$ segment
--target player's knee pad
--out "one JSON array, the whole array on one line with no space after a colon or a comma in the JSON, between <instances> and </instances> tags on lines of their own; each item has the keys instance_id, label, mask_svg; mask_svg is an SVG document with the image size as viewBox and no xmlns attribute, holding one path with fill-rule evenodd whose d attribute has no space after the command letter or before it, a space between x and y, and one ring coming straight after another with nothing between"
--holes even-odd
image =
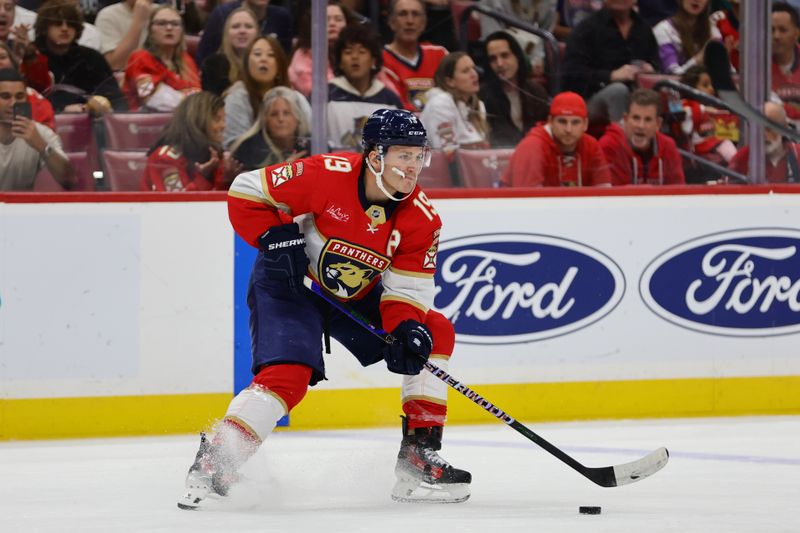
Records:
<instances>
[{"instance_id":1,"label":"player's knee pad","mask_svg":"<svg viewBox=\"0 0 800 533\"><path fill-rule=\"evenodd\" d=\"M449 358L453 352L455 344L455 333L452 323L442 314L431 309L427 314L425 320L425 325L429 330L433 338L433 346L431 354L444 357Z\"/></svg>"}]
</instances>

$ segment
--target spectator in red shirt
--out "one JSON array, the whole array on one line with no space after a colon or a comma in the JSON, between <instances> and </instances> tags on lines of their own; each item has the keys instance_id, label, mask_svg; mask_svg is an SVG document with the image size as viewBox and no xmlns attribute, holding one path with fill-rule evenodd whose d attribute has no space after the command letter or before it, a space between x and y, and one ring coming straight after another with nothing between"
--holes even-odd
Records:
<instances>
[{"instance_id":1,"label":"spectator in red shirt","mask_svg":"<svg viewBox=\"0 0 800 533\"><path fill-rule=\"evenodd\" d=\"M597 141L586 133L588 123L586 103L580 95L572 92L558 94L552 101L547 123L533 128L523 140L519 143L501 180L503 186L523 187L542 186L573 186L610 185L612 180L607 163Z\"/></svg>"},{"instance_id":2,"label":"spectator in red shirt","mask_svg":"<svg viewBox=\"0 0 800 533\"><path fill-rule=\"evenodd\" d=\"M37 122L46 126L52 130L55 130L54 117L54 111L51 103L32 87L26 86L27 101L31 104L32 114L32 119ZM10 48L7 44L0 42L0 70L9 68L14 70L20 72L19 66Z\"/></svg>"},{"instance_id":3,"label":"spectator in red shirt","mask_svg":"<svg viewBox=\"0 0 800 533\"><path fill-rule=\"evenodd\" d=\"M781 99L785 104L788 118L793 121L796 125L800 124L800 46L797 41L800 37L800 16L794 8L786 3L780 2L772 5L772 63L771 67L772 89Z\"/></svg>"},{"instance_id":4,"label":"spectator in red shirt","mask_svg":"<svg viewBox=\"0 0 800 533\"><path fill-rule=\"evenodd\" d=\"M798 160L800 156L800 145L792 142L784 138L777 132L766 127L764 131L766 166L766 180L770 183L795 183L800 182L800 168L798 168ZM742 147L730 163L730 168L742 174L747 175L749 170L749 146ZM764 105L764 114L770 119L778 124L787 125L788 121L785 109L779 104L769 102Z\"/></svg>"},{"instance_id":5,"label":"spectator in red shirt","mask_svg":"<svg viewBox=\"0 0 800 533\"><path fill-rule=\"evenodd\" d=\"M125 72L125 80L124 91L128 98L130 110L134 111L144 108L149 111L172 111L186 95L199 91L201 86L198 69L192 57L187 53L183 30L183 24L179 13L173 8L163 4L152 12L148 29L148 36L142 49L137 50L129 57Z\"/></svg>"},{"instance_id":6,"label":"spectator in red shirt","mask_svg":"<svg viewBox=\"0 0 800 533\"><path fill-rule=\"evenodd\" d=\"M659 94L649 89L638 89L631 94L627 110L623 117L623 127L611 123L599 143L611 168L614 185L641 184L661 185L666 184L685 184L685 179L681 157L674 140L659 132L662 122L658 112L661 105L661 100Z\"/></svg>"},{"instance_id":7,"label":"spectator in red shirt","mask_svg":"<svg viewBox=\"0 0 800 533\"><path fill-rule=\"evenodd\" d=\"M427 102L427 91L434 87L434 77L440 63L449 51L442 46L420 43L420 37L425 30L427 22L425 4L422 0L393 0L389 7L388 23L394 34L393 40L383 48L383 70L379 79L388 87L399 95L406 109L416 113L422 112Z\"/></svg>"},{"instance_id":8,"label":"spectator in red shirt","mask_svg":"<svg viewBox=\"0 0 800 533\"><path fill-rule=\"evenodd\" d=\"M211 190L226 190L235 176L243 168L222 153L222 139L225 123L224 99L209 92L198 92L184 99L178 106L162 134L149 151L141 185L142 190L175 192Z\"/></svg>"}]
</instances>

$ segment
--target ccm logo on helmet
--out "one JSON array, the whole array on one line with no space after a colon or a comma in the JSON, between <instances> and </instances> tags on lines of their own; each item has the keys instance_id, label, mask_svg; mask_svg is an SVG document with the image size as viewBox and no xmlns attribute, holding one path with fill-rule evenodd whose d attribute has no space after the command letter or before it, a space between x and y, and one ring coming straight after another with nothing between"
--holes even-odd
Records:
<instances>
[{"instance_id":1,"label":"ccm logo on helmet","mask_svg":"<svg viewBox=\"0 0 800 533\"><path fill-rule=\"evenodd\" d=\"M271 250L299 245L305 245L305 239L294 239L293 240L283 241L285 242L273 243L269 244L268 250Z\"/></svg>"},{"instance_id":2,"label":"ccm logo on helmet","mask_svg":"<svg viewBox=\"0 0 800 533\"><path fill-rule=\"evenodd\" d=\"M412 130L407 132L408 135L424 135L424 132L420 131Z\"/></svg>"}]
</instances>

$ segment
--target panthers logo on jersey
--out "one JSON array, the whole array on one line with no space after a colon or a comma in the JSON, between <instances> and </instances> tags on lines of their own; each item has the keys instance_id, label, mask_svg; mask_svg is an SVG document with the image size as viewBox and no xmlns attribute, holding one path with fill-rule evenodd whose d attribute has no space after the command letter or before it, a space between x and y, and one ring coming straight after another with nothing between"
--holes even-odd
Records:
<instances>
[{"instance_id":1,"label":"panthers logo on jersey","mask_svg":"<svg viewBox=\"0 0 800 533\"><path fill-rule=\"evenodd\" d=\"M318 269L320 281L327 289L338 297L348 299L354 297L371 284L373 280L389 267L390 263L389 259L376 253L372 250L337 239L331 239L326 244L319 258Z\"/></svg>"}]
</instances>

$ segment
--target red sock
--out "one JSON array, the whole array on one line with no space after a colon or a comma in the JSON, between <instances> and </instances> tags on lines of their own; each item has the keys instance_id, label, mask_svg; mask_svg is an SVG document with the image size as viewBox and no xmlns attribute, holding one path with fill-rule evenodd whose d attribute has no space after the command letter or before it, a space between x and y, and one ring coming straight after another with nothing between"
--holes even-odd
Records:
<instances>
[{"instance_id":1,"label":"red sock","mask_svg":"<svg viewBox=\"0 0 800 533\"><path fill-rule=\"evenodd\" d=\"M447 406L424 400L410 400L403 404L403 409L408 419L408 425L409 429L415 429L421 427L443 426L446 419Z\"/></svg>"}]
</instances>

